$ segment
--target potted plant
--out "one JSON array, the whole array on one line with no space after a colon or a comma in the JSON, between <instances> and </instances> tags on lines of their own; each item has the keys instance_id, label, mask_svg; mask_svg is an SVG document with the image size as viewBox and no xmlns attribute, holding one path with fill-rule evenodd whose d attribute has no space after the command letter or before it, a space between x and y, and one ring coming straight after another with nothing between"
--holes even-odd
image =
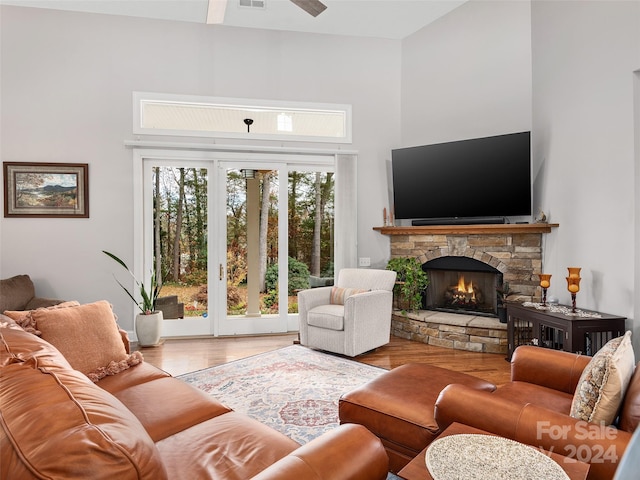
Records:
<instances>
[{"instance_id":1,"label":"potted plant","mask_svg":"<svg viewBox=\"0 0 640 480\"><path fill-rule=\"evenodd\" d=\"M112 253L103 250L103 253L110 257L125 269L133 278L137 287L142 300L138 301L132 293L116 278L116 281L126 293L133 301L140 310L135 319L135 328L138 344L143 347L150 346L156 346L160 344L161 330L163 318L162 311L156 310L156 304L162 285L157 281L155 272L152 272L150 282L149 289L145 288L144 283L138 281L125 263L118 257Z\"/></svg>"},{"instance_id":2,"label":"potted plant","mask_svg":"<svg viewBox=\"0 0 640 480\"><path fill-rule=\"evenodd\" d=\"M515 291L510 288L509 282L504 282L501 287L496 289L497 297L497 302L498 318L501 323L507 323L507 319L506 302L509 296L518 294L519 292Z\"/></svg>"},{"instance_id":3,"label":"potted plant","mask_svg":"<svg viewBox=\"0 0 640 480\"><path fill-rule=\"evenodd\" d=\"M422 305L422 296L424 291L429 284L429 280L427 275L418 259L414 257L399 257L390 259L386 268L397 272L396 282L394 289L394 294L396 298L396 304L397 308L401 309L403 314L406 314L406 310L419 310Z\"/></svg>"}]
</instances>

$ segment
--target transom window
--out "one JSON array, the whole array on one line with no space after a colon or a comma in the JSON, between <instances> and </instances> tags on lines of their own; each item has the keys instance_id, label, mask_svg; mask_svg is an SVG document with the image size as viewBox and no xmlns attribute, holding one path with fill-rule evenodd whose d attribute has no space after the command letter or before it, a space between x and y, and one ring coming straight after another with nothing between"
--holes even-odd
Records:
<instances>
[{"instance_id":1,"label":"transom window","mask_svg":"<svg viewBox=\"0 0 640 480\"><path fill-rule=\"evenodd\" d=\"M351 143L351 106L338 104L321 104L245 99L235 99L134 92L134 134L221 137L344 143Z\"/></svg>"}]
</instances>

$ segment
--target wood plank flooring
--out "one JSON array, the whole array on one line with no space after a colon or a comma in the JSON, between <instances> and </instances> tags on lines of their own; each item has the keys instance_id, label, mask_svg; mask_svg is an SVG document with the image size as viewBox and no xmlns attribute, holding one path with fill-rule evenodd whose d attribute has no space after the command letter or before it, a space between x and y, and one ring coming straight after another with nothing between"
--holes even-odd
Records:
<instances>
[{"instance_id":1,"label":"wood plank flooring","mask_svg":"<svg viewBox=\"0 0 640 480\"><path fill-rule=\"evenodd\" d=\"M291 345L297 338L297 334L227 337L205 337L178 339L167 339L162 346L137 348L136 343L132 344L132 350L141 350L146 361L176 376ZM406 363L428 363L441 367L470 374L498 385L509 381L510 373L510 365L502 354L476 353L433 346L392 336L390 343L355 358L353 360L387 369L391 369Z\"/></svg>"}]
</instances>

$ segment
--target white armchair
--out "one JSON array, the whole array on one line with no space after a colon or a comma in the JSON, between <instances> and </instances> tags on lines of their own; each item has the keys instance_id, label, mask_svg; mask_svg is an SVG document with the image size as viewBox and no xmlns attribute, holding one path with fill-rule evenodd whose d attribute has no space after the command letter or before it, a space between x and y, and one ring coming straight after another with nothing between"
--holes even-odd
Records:
<instances>
[{"instance_id":1,"label":"white armchair","mask_svg":"<svg viewBox=\"0 0 640 480\"><path fill-rule=\"evenodd\" d=\"M300 343L306 346L353 357L386 344L390 341L391 318L393 295L392 291L395 283L396 272L388 270L366 269L341 269L338 275L336 285L332 287L322 287L305 290L298 293L298 300Z\"/></svg>"}]
</instances>

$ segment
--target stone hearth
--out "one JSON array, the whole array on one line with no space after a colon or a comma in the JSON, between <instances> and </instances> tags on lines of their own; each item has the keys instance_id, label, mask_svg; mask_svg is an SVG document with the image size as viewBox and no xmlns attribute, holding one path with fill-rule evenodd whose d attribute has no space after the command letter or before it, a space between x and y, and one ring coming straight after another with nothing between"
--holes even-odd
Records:
<instances>
[{"instance_id":1,"label":"stone hearth","mask_svg":"<svg viewBox=\"0 0 640 480\"><path fill-rule=\"evenodd\" d=\"M507 325L502 323L496 318L422 310L404 314L397 310L392 313L391 333L395 336L421 342L426 344L468 351L506 354L508 349L507 330Z\"/></svg>"},{"instance_id":2,"label":"stone hearth","mask_svg":"<svg viewBox=\"0 0 640 480\"><path fill-rule=\"evenodd\" d=\"M395 227L377 227L373 229L390 236L391 247L390 258L414 256L423 264L431 260L447 256L469 257L489 265L502 273L504 282L509 282L511 289L519 293L508 298L515 301L531 301L540 297L539 279L537 274L542 272L542 236L558 224L498 224L494 225L474 225ZM506 353L506 324L501 324L498 319L423 310L405 315L394 311L392 325L392 334L430 344L466 350L499 353Z\"/></svg>"}]
</instances>

